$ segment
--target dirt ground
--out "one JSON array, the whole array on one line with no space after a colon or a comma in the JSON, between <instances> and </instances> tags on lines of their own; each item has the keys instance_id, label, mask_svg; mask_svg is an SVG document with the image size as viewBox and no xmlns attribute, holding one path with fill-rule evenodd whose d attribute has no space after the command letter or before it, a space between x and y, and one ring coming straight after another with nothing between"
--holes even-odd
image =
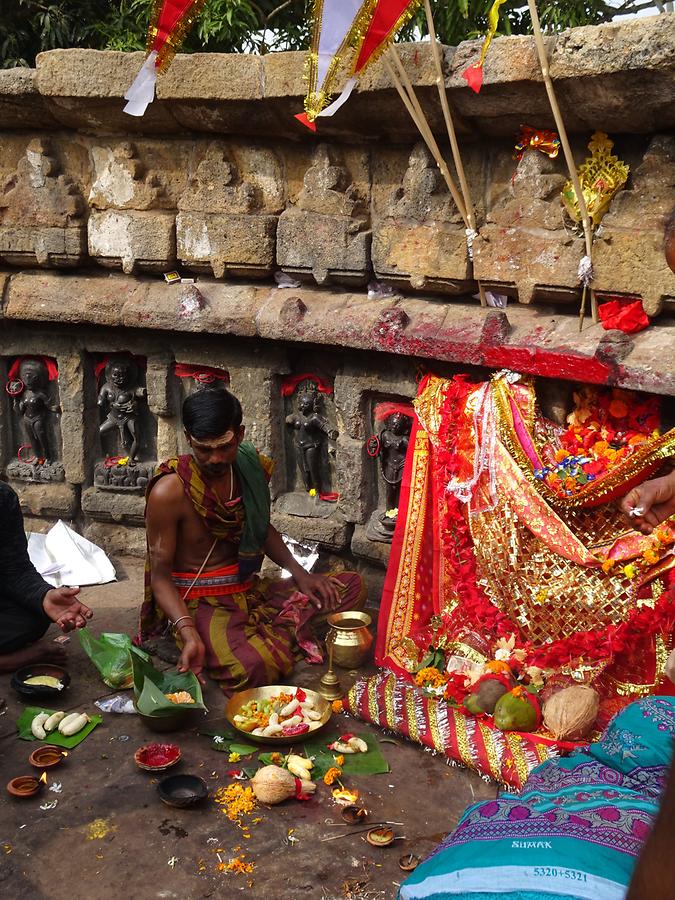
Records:
<instances>
[{"instance_id":1,"label":"dirt ground","mask_svg":"<svg viewBox=\"0 0 675 900\"><path fill-rule=\"evenodd\" d=\"M135 715L104 714L104 722L49 776L49 786L33 799L15 800L3 791L0 800L0 895L19 900L125 897L131 900L150 898L264 897L273 900L360 898L394 898L404 875L397 863L406 852L424 858L454 825L468 803L495 796L497 790L474 774L447 766L444 759L403 740L379 745L391 768L391 773L350 779L349 786L358 788L373 821L388 820L405 823L394 830L402 838L386 849L371 848L362 834L349 834L335 841L321 842L322 837L352 830L347 827L332 828L329 823L342 821L327 787L319 782L315 796L307 802L289 801L278 807L262 807L251 815L262 819L251 826L249 840L226 817L211 796L219 786L230 784L228 756L212 750L210 739L194 730L165 736L180 745L183 757L175 771L199 774L210 784L210 796L202 807L184 810L167 807L159 800L155 777L136 768L133 757L136 747L164 737L151 734ZM135 631L143 571L137 561L117 561L118 583L83 589L83 599L96 611L92 631ZM15 724L24 704L10 687L10 676L0 676L0 696L7 700L7 709L0 719L0 754L3 786L13 777L33 772L27 758L38 744L17 739ZM98 712L92 702L109 693L75 637L67 645L72 682L64 701L67 708ZM210 683L204 693L210 711L199 730L217 729L224 721L224 700L218 689ZM224 862L242 852L255 865L251 875L220 873L218 853ZM334 718L337 730L385 735L376 729L342 715ZM294 681L311 688L324 672L322 667L299 666ZM54 799L59 802L51 809L40 808ZM353 679L341 671L344 686ZM47 637L58 636L54 626Z\"/></svg>"}]
</instances>

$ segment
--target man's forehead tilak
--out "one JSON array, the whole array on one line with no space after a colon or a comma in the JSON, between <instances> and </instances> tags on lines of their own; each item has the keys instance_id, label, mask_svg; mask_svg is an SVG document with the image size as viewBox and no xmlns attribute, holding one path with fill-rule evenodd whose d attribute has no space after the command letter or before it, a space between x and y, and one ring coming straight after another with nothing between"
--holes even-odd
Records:
<instances>
[{"instance_id":1,"label":"man's forehead tilak","mask_svg":"<svg viewBox=\"0 0 675 900\"><path fill-rule=\"evenodd\" d=\"M215 449L228 444L232 443L236 436L234 430L229 430L222 435L222 436L209 441L204 441L197 439L190 435L191 441L198 447L203 447L209 449Z\"/></svg>"}]
</instances>

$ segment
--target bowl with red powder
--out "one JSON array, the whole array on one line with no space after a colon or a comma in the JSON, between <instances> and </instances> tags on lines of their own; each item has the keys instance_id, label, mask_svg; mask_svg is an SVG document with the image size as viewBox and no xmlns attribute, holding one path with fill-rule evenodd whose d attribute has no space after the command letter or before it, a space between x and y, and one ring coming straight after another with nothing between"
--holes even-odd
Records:
<instances>
[{"instance_id":1,"label":"bowl with red powder","mask_svg":"<svg viewBox=\"0 0 675 900\"><path fill-rule=\"evenodd\" d=\"M153 743L139 748L133 756L138 767L144 770L154 772L166 770L176 764L181 759L181 752L179 747L174 744Z\"/></svg>"}]
</instances>

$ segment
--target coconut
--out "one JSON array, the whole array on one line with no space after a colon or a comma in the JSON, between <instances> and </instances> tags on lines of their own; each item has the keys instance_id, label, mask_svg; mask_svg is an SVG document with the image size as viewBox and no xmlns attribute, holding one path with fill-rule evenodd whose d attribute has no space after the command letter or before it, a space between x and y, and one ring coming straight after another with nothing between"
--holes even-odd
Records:
<instances>
[{"instance_id":1,"label":"coconut","mask_svg":"<svg viewBox=\"0 0 675 900\"><path fill-rule=\"evenodd\" d=\"M262 803L270 805L278 804L296 795L296 778L286 769L273 765L268 765L259 769L251 780L251 787L257 799ZM310 781L302 780L300 784L300 793L309 794L315 791L316 785Z\"/></svg>"},{"instance_id":2,"label":"coconut","mask_svg":"<svg viewBox=\"0 0 675 900\"><path fill-rule=\"evenodd\" d=\"M581 685L576 685L565 688L557 692L546 701L543 710L544 724L558 740L579 740L586 736L592 728L597 716L599 707L599 696L593 688Z\"/></svg>"}]
</instances>

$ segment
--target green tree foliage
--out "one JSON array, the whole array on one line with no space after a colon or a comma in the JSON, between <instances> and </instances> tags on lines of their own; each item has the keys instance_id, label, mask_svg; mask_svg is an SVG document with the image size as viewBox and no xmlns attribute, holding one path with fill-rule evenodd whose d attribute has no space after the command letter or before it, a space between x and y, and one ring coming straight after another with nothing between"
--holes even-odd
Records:
<instances>
[{"instance_id":1,"label":"green tree foliage","mask_svg":"<svg viewBox=\"0 0 675 900\"><path fill-rule=\"evenodd\" d=\"M144 49L152 0L4 0L0 0L0 67L32 66L39 52L56 48L77 47L131 51ZM309 41L309 12L311 0L208 0L183 47L183 52L240 52L263 53L278 50L307 48ZM538 7L544 27L553 30L608 21L618 16L663 5L636 0L539 0ZM454 45L467 38L476 36L484 30L491 0L432 0L438 36L444 43ZM525 33L531 28L524 0L508 0L501 9L500 33ZM404 31L403 38L409 39L426 33L423 13L419 13Z\"/></svg>"}]
</instances>

